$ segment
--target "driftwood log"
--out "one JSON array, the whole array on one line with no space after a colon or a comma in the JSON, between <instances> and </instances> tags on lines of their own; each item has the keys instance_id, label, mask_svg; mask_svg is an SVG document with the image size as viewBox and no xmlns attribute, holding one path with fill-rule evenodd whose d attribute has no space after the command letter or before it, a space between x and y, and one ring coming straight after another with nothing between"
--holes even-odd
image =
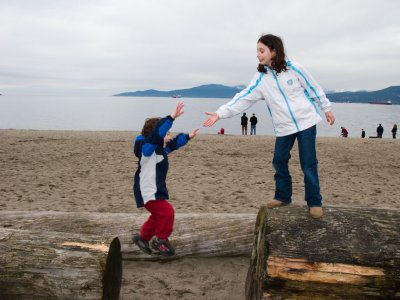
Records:
<instances>
[{"instance_id":1,"label":"driftwood log","mask_svg":"<svg viewBox=\"0 0 400 300\"><path fill-rule=\"evenodd\" d=\"M255 227L253 252L246 281L246 299L400 299L400 211L379 209L326 207L324 217L317 220L311 219L304 207L289 206L271 210L264 207L260 208Z\"/></svg>"},{"instance_id":2,"label":"driftwood log","mask_svg":"<svg viewBox=\"0 0 400 300\"><path fill-rule=\"evenodd\" d=\"M256 218L256 214L231 214L219 213L217 214L177 214L175 218L174 232L171 236L170 239L176 250L173 257L150 256L142 253L136 246L132 244L130 235L120 235L121 249L123 260L166 260L175 259L188 256L203 257L218 257L241 256L246 256L250 257L252 249L254 226Z\"/></svg>"},{"instance_id":3,"label":"driftwood log","mask_svg":"<svg viewBox=\"0 0 400 300\"><path fill-rule=\"evenodd\" d=\"M133 227L137 229L149 214L145 212L136 214L118 213L105 213L83 212L67 212L45 211L0 211L0 227L7 228L29 230L63 232L110 236L115 236L130 231Z\"/></svg>"},{"instance_id":4,"label":"driftwood log","mask_svg":"<svg viewBox=\"0 0 400 300\"><path fill-rule=\"evenodd\" d=\"M148 213L131 214L119 213L89 213L67 212L37 212L11 211L7 212L0 212L0 227L46 231L53 231L104 236L111 239L117 237L121 245L122 260L168 260L188 256L204 257L217 256L250 256L252 249L254 226L257 214L203 213L176 213L175 218L174 231L170 239L176 250L176 255L170 258L157 256L150 256L142 252L132 243L131 236L140 229L140 225L147 219Z\"/></svg>"},{"instance_id":5,"label":"driftwood log","mask_svg":"<svg viewBox=\"0 0 400 300\"><path fill-rule=\"evenodd\" d=\"M175 257L150 256L141 252L131 241L132 232L137 232L148 214L47 212L1 212L0 214L0 300L14 299L116 299L121 286L122 270L122 259L131 260L166 260L189 256L203 257L216 256L250 256L252 248L254 227L256 214L176 214L174 230L171 240L176 249Z\"/></svg>"},{"instance_id":6,"label":"driftwood log","mask_svg":"<svg viewBox=\"0 0 400 300\"><path fill-rule=\"evenodd\" d=\"M118 299L120 290L122 275L122 264L119 240L96 236L47 231L17 230L19 229L0 228L0 299L104 299Z\"/></svg>"}]
</instances>

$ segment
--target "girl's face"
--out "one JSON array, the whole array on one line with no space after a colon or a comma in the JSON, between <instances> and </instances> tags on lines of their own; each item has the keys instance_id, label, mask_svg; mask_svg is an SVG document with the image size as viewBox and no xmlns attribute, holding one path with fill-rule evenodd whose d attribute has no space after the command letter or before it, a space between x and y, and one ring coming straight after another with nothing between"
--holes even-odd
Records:
<instances>
[{"instance_id":1,"label":"girl's face","mask_svg":"<svg viewBox=\"0 0 400 300\"><path fill-rule=\"evenodd\" d=\"M276 53L274 50L272 51L265 45L263 43L259 42L257 44L257 57L259 61L260 64L264 65L271 66L272 58L275 57Z\"/></svg>"},{"instance_id":2,"label":"girl's face","mask_svg":"<svg viewBox=\"0 0 400 300\"><path fill-rule=\"evenodd\" d=\"M167 144L170 140L171 139L171 135L169 131L168 131L165 137L164 138L164 148L165 148Z\"/></svg>"}]
</instances>

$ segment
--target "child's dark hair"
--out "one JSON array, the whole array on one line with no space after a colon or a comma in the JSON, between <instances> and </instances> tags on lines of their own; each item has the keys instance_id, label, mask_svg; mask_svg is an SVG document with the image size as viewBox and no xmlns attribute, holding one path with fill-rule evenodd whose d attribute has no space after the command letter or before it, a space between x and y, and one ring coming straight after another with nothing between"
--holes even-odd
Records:
<instances>
[{"instance_id":1,"label":"child's dark hair","mask_svg":"<svg viewBox=\"0 0 400 300\"><path fill-rule=\"evenodd\" d=\"M152 131L156 125L161 119L160 117L155 117L157 118L150 118L146 119L146 120L141 132L141 135L145 137L149 136Z\"/></svg>"},{"instance_id":2,"label":"child's dark hair","mask_svg":"<svg viewBox=\"0 0 400 300\"><path fill-rule=\"evenodd\" d=\"M263 35L259 38L258 43L261 43L268 47L271 51L275 51L275 55L272 59L271 65L272 69L276 71L276 73L279 73L287 70L287 63L285 59L286 57L283 42L281 38L277 36L270 34L265 34L267 35ZM257 70L260 72L266 72L264 66L264 65L259 64Z\"/></svg>"}]
</instances>

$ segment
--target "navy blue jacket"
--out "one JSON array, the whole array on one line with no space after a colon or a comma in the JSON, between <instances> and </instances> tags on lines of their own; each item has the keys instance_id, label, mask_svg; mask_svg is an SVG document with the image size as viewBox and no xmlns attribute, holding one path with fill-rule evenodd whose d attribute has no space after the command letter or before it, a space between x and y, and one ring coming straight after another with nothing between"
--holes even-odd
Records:
<instances>
[{"instance_id":1,"label":"navy blue jacket","mask_svg":"<svg viewBox=\"0 0 400 300\"><path fill-rule=\"evenodd\" d=\"M165 199L169 199L168 191L166 185L166 178L169 166L168 161L168 154L177 149L185 145L190 139L188 134L181 133L169 141L164 150L164 138L172 126L174 120L171 116L167 116L159 121L154 128L149 136L145 137L141 135L137 136L134 143L134 155L139 158L137 170L134 177L134 185L133 189L136 202L138 208L143 207L149 200Z\"/></svg>"}]
</instances>

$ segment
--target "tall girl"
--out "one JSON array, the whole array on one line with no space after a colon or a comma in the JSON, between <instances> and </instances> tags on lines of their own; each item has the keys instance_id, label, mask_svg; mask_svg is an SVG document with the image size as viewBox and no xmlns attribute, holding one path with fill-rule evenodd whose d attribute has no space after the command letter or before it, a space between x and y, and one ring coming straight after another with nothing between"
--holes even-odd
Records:
<instances>
[{"instance_id":1,"label":"tall girl","mask_svg":"<svg viewBox=\"0 0 400 300\"><path fill-rule=\"evenodd\" d=\"M334 124L335 118L331 110L331 104L320 86L303 66L294 61L287 61L282 40L277 36L269 34L260 37L257 43L257 57L259 61L257 72L248 86L242 91L235 95L233 99L221 107L215 112L207 112L208 119L204 122L204 126L211 126L220 119L232 117L246 110L256 102L260 100L265 101L269 112L271 116L276 138L273 162L273 166L275 170L275 196L267 205L270 209L290 204L292 200L292 179L289 172L288 162L291 156L290 152L297 138L301 165L304 175L305 197L311 217L320 218L323 214L317 166L316 145L316 124L322 120L320 110L324 113L327 121L330 125Z\"/></svg>"}]
</instances>

